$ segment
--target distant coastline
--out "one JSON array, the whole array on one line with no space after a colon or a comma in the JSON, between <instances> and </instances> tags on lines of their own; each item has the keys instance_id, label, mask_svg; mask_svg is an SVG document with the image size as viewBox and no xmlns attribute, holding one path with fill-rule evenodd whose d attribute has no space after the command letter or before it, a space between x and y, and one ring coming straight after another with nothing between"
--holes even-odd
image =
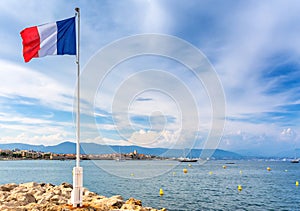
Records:
<instances>
[{"instance_id":1,"label":"distant coastline","mask_svg":"<svg viewBox=\"0 0 300 211\"><path fill-rule=\"evenodd\" d=\"M239 159L244 159L244 156L237 153L219 149L180 149L170 148L172 149L164 148L151 148L132 145L125 146L117 145L105 145L94 143L81 142L80 147L80 151L81 155L83 155L82 159L124 159L175 159L175 160L181 157L196 158L203 158L203 155L209 155L210 159L227 159L225 160L232 159L236 160ZM56 154L65 155L60 158L52 158L57 159L74 159L74 155L76 152L76 145L74 142L70 142L66 141L68 142L63 142L56 145L47 146L43 145L35 145L20 143L12 143L0 144L0 149L5 150L23 150L39 152L46 152ZM135 150L138 151L139 155L138 157L128 156L129 154L134 152ZM50 155L45 154L45 157L41 157L37 154L38 155L32 155L42 159L50 159L49 157ZM84 156L86 155L92 155L90 156ZM32 158L36 160L36 157ZM30 158L30 154L28 157Z\"/></svg>"},{"instance_id":2,"label":"distant coastline","mask_svg":"<svg viewBox=\"0 0 300 211\"><path fill-rule=\"evenodd\" d=\"M272 160L270 159L279 160L284 160L298 159L300 155L300 149L287 150L271 155L266 155L243 150L235 152L219 149L200 149L192 148L194 149L156 148L152 148L130 145L126 146L116 145L105 145L94 143L81 142L80 147L81 159L83 160L87 159L106 160L122 159L129 160L134 159L138 160L165 159L171 159L176 160L181 157L195 158L208 159L203 155L207 155L210 160L248 160L263 159ZM0 159L49 159L49 161L52 152L52 159L57 160L62 160L75 159L76 147L76 143L67 141L68 142L63 142L56 145L47 146L43 145L35 145L20 143L12 143L0 144L1 153L8 153L8 155L0 154ZM139 156L133 156L132 154L135 150L139 152ZM23 150L26 155L21 155L16 151L21 151ZM5 151L10 149L11 152Z\"/></svg>"},{"instance_id":3,"label":"distant coastline","mask_svg":"<svg viewBox=\"0 0 300 211\"><path fill-rule=\"evenodd\" d=\"M0 149L0 160L75 160L76 158L76 154L70 153L72 154L62 154L49 152L45 152L30 150L22 150L18 149L10 150L5 149L7 150ZM169 158L164 158L152 155L139 154L135 149L133 152L120 154L122 153L100 154L81 154L80 157L81 160L164 160Z\"/></svg>"}]
</instances>

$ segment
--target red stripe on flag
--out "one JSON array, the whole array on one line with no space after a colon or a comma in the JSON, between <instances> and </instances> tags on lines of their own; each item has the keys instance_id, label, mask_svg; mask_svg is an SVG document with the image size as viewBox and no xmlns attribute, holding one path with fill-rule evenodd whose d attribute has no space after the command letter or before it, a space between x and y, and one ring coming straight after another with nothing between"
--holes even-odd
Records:
<instances>
[{"instance_id":1,"label":"red stripe on flag","mask_svg":"<svg viewBox=\"0 0 300 211\"><path fill-rule=\"evenodd\" d=\"M35 27L30 27L23 30L20 33L23 40L22 42L23 44L23 55L25 62L29 62L32 58L37 57L38 57L38 52L40 49L40 37L38 31L37 26L33 26Z\"/></svg>"}]
</instances>

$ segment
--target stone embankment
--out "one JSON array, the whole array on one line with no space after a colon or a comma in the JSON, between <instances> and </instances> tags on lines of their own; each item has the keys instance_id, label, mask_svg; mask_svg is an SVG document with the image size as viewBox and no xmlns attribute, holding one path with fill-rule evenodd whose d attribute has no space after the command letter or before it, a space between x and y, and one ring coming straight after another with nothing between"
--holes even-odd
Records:
<instances>
[{"instance_id":1,"label":"stone embankment","mask_svg":"<svg viewBox=\"0 0 300 211\"><path fill-rule=\"evenodd\" d=\"M86 189L84 189L83 196L83 207L79 208L73 208L70 204L70 200L72 188L72 185L67 183L62 183L61 185L57 186L50 184L30 182L31 183L18 184L10 184L0 185L0 211L67 211L71 210L82 211L155 211L167 211L164 208L159 210L148 207L142 207L142 201L132 198L131 198L126 201L119 195L108 198L97 194Z\"/></svg>"}]
</instances>

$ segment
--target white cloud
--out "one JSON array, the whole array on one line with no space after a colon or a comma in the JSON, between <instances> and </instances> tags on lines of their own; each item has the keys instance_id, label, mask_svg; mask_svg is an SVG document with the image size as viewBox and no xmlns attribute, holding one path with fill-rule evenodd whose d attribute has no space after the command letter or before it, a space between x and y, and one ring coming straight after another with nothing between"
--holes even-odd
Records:
<instances>
[{"instance_id":1,"label":"white cloud","mask_svg":"<svg viewBox=\"0 0 300 211\"><path fill-rule=\"evenodd\" d=\"M38 145L42 144L43 145L51 145L58 144L62 142L66 141L66 137L65 133L50 134L44 135L32 135L32 136L27 133L21 133L16 136L4 136L0 138L0 142L1 144L8 143L22 143Z\"/></svg>"},{"instance_id":2,"label":"white cloud","mask_svg":"<svg viewBox=\"0 0 300 211\"><path fill-rule=\"evenodd\" d=\"M280 134L280 140L284 141L293 142L295 141L295 139L297 136L296 132L290 128L286 128L282 130Z\"/></svg>"},{"instance_id":3,"label":"white cloud","mask_svg":"<svg viewBox=\"0 0 300 211\"><path fill-rule=\"evenodd\" d=\"M74 90L66 86L59 81L57 81L43 73L34 71L34 70L6 61L0 59L0 75L1 79L0 90L0 96L7 98L13 98L17 97L34 99L43 106L47 106L53 109L68 111L73 111L73 96Z\"/></svg>"},{"instance_id":4,"label":"white cloud","mask_svg":"<svg viewBox=\"0 0 300 211\"><path fill-rule=\"evenodd\" d=\"M176 148L181 148L182 144L179 139L181 131L173 131L165 130L157 132L158 131L154 131L148 130L149 131L142 130L138 130L140 131L133 132L130 137L128 141L130 143L133 145L137 145L147 147L155 147Z\"/></svg>"}]
</instances>

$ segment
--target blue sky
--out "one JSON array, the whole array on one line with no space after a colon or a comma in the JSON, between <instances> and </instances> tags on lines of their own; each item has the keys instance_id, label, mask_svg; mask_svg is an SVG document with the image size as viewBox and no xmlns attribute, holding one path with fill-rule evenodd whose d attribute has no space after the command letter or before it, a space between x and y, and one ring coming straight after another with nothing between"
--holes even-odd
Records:
<instances>
[{"instance_id":1,"label":"blue sky","mask_svg":"<svg viewBox=\"0 0 300 211\"><path fill-rule=\"evenodd\" d=\"M76 84L76 71L75 58L71 56L50 56L23 63L20 31L27 27L55 21L73 16L75 7L81 7L81 60L82 70L99 50L116 40L129 36L146 33L154 33L172 35L184 40L201 50L213 66L223 86L226 104L226 118L224 130L218 148L235 151L248 150L263 154L275 153L300 147L300 111L300 12L300 2L294 1L213 1L150 0L146 1L133 0L115 1L69 1L65 0L41 2L37 0L25 1L0 1L0 8L0 38L2 42L0 50L0 143L17 142L35 144L53 145L65 141L75 141L75 132L73 107ZM100 133L94 134L84 141L93 141L98 143L128 145L133 144L152 147L203 147L211 126L211 103L205 90L183 66L172 60L153 56L145 56L126 61L115 67L95 96L95 120ZM174 99L166 93L155 90L142 91L132 102L125 113L131 124L129 129L120 132L115 126L116 121L123 121L117 115L112 113L111 99L123 82L132 79L129 89L139 87L138 83L144 83L148 80L164 82L167 90L177 86L179 95L185 100L184 92L178 88L182 82L190 90L197 103L197 109L200 121L198 130L191 129L181 140L177 139L182 122L180 112L188 108L178 106L178 99ZM152 75L138 74L142 70L164 70L164 74L159 80ZM174 75L181 80L177 84L167 83ZM83 123L82 130L88 131L89 125Z\"/></svg>"}]
</instances>

